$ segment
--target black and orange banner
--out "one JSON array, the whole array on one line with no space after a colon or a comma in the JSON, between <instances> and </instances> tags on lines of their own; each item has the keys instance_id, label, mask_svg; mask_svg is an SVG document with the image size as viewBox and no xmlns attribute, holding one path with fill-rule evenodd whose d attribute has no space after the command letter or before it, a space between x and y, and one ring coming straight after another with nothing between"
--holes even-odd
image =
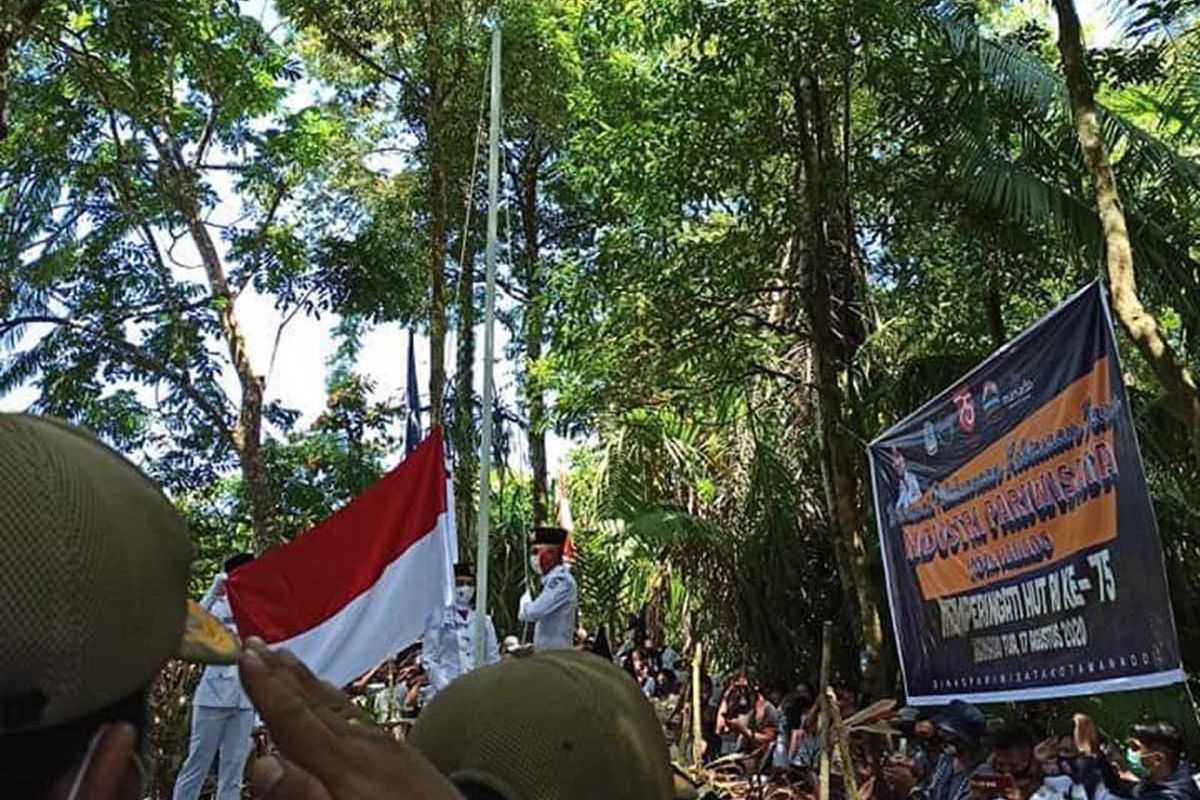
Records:
<instances>
[{"instance_id":1,"label":"black and orange banner","mask_svg":"<svg viewBox=\"0 0 1200 800\"><path fill-rule=\"evenodd\" d=\"M977 702L1037 699L1161 686L1183 680L1159 541L1103 291L1093 283L992 356L956 384L870 444L869 453L889 599L909 700L913 704L941 704L957 698Z\"/></svg>"}]
</instances>

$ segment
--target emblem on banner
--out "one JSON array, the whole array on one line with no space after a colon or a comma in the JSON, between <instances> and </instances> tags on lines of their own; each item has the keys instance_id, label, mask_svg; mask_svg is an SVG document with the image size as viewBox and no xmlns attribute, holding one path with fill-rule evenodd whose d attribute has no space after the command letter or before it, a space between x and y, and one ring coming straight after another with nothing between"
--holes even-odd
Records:
<instances>
[{"instance_id":1,"label":"emblem on banner","mask_svg":"<svg viewBox=\"0 0 1200 800\"><path fill-rule=\"evenodd\" d=\"M932 421L928 421L924 424L923 431L923 435L925 452L931 457L937 454L939 447L936 428Z\"/></svg>"},{"instance_id":2,"label":"emblem on banner","mask_svg":"<svg viewBox=\"0 0 1200 800\"><path fill-rule=\"evenodd\" d=\"M1001 410L1001 400L998 385L993 381L988 381L984 383L981 394L981 402L986 418L990 420Z\"/></svg>"},{"instance_id":3,"label":"emblem on banner","mask_svg":"<svg viewBox=\"0 0 1200 800\"><path fill-rule=\"evenodd\" d=\"M959 426L964 433L970 434L974 432L976 417L974 400L969 389L965 388L958 391L953 397L953 401L957 410L957 415Z\"/></svg>"}]
</instances>

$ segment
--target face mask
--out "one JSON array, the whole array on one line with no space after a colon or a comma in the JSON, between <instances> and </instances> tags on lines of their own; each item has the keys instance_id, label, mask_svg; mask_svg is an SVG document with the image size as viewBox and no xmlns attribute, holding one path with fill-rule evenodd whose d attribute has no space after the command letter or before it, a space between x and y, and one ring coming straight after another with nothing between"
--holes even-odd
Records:
<instances>
[{"instance_id":1,"label":"face mask","mask_svg":"<svg viewBox=\"0 0 1200 800\"><path fill-rule=\"evenodd\" d=\"M530 564L535 574L541 575L542 571L539 559L537 555L532 555L530 558Z\"/></svg>"},{"instance_id":2,"label":"face mask","mask_svg":"<svg viewBox=\"0 0 1200 800\"><path fill-rule=\"evenodd\" d=\"M1126 749L1126 761L1131 771L1135 775L1141 778L1145 778L1149 773L1149 768L1144 764L1141 753L1130 748Z\"/></svg>"},{"instance_id":3,"label":"face mask","mask_svg":"<svg viewBox=\"0 0 1200 800\"><path fill-rule=\"evenodd\" d=\"M456 586L454 590L455 599L458 605L465 606L469 605L474 598L475 590L473 586Z\"/></svg>"}]
</instances>

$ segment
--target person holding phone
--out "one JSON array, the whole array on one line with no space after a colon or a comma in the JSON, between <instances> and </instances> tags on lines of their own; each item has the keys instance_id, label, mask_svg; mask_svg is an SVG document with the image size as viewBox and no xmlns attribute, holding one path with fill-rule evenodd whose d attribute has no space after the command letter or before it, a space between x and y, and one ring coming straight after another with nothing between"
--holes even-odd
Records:
<instances>
[{"instance_id":1,"label":"person holding phone","mask_svg":"<svg viewBox=\"0 0 1200 800\"><path fill-rule=\"evenodd\" d=\"M1074 718L1074 739L1080 756L1077 762L1080 780L1085 786L1089 800L1105 800L1105 795L1138 800L1200 800L1200 790L1193 779L1190 768L1183 758L1184 746L1182 737L1175 725L1163 720L1148 720L1131 726L1124 750L1124 760L1134 780L1124 779L1111 762L1101 758L1099 735L1094 722L1087 715L1077 714Z\"/></svg>"},{"instance_id":2,"label":"person holding phone","mask_svg":"<svg viewBox=\"0 0 1200 800\"><path fill-rule=\"evenodd\" d=\"M778 711L766 698L757 684L752 684L745 675L739 675L730 686L725 699L717 711L716 733L722 736L722 756L738 752L752 753L774 742L778 727Z\"/></svg>"},{"instance_id":3,"label":"person holding phone","mask_svg":"<svg viewBox=\"0 0 1200 800\"><path fill-rule=\"evenodd\" d=\"M942 744L942 751L927 781L921 781L912 763L907 759L894 760L883 767L884 779L893 794L919 800L971 800L971 778L983 766L986 754L981 741L986 730L986 718L977 707L960 701L956 701L936 715L933 721L937 737Z\"/></svg>"},{"instance_id":4,"label":"person holding phone","mask_svg":"<svg viewBox=\"0 0 1200 800\"><path fill-rule=\"evenodd\" d=\"M991 736L992 753L988 761L987 768L973 778L971 795L976 800L1060 800L1061 794L1045 783L1041 765L1036 756L1034 738L1028 729L1018 724L1009 724L998 729Z\"/></svg>"}]
</instances>

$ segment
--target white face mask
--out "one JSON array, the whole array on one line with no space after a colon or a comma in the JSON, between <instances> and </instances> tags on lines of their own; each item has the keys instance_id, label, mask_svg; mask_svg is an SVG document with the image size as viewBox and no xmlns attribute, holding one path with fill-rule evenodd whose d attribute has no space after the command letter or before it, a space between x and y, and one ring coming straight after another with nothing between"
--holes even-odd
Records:
<instances>
[{"instance_id":1,"label":"white face mask","mask_svg":"<svg viewBox=\"0 0 1200 800\"><path fill-rule=\"evenodd\" d=\"M530 558L531 567L535 574L540 575L542 574L541 566L540 561L537 555L532 555Z\"/></svg>"},{"instance_id":2,"label":"white face mask","mask_svg":"<svg viewBox=\"0 0 1200 800\"><path fill-rule=\"evenodd\" d=\"M456 586L454 590L454 595L456 603L461 606L466 606L470 604L474 598L475 594L475 588L471 586Z\"/></svg>"}]
</instances>

